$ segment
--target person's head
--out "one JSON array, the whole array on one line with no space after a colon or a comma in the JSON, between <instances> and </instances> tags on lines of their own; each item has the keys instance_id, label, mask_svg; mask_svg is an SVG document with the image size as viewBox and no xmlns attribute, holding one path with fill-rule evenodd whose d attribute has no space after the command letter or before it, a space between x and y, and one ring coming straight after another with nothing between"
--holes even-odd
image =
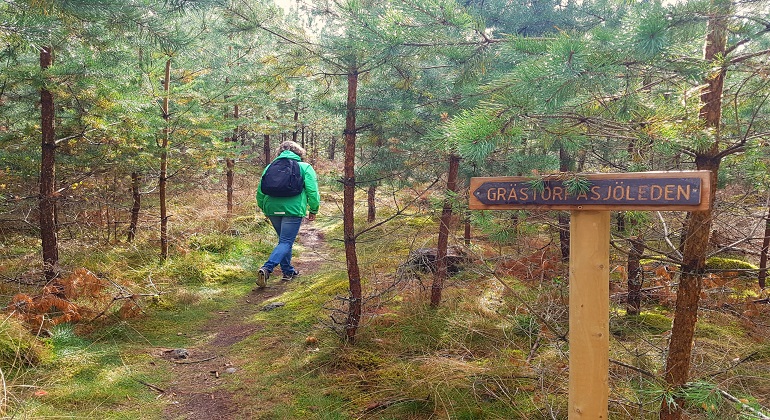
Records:
<instances>
[{"instance_id":1,"label":"person's head","mask_svg":"<svg viewBox=\"0 0 770 420\"><path fill-rule=\"evenodd\" d=\"M293 141L285 141L280 144L279 149L280 149L279 153L284 151L289 150L293 152L302 158L304 158L306 151L301 145Z\"/></svg>"}]
</instances>

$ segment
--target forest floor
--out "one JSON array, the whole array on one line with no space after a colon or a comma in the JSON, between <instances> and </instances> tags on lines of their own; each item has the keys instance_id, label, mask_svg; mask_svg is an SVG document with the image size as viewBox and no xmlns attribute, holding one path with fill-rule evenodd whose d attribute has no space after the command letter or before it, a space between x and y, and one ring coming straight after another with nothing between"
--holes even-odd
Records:
<instances>
[{"instance_id":1,"label":"forest floor","mask_svg":"<svg viewBox=\"0 0 770 420\"><path fill-rule=\"evenodd\" d=\"M269 309L265 302L284 293L290 282L281 281L279 268L270 278L265 288L255 288L228 310L219 312L198 331L190 331L189 335L199 335L211 337L208 341L187 349L187 357L183 359L175 359L173 349L158 349L157 355L168 362L174 378L170 388L164 390L165 397L171 400L163 414L164 418L198 420L238 418L239 407L233 393L222 386L230 376L237 373L239 369L238 363L233 361L233 346L262 328L249 320L260 311ZM293 259L293 263L302 276L309 276L318 270L328 251L321 231L305 219L298 235L299 244L306 250L301 256ZM252 356L259 358L258 354Z\"/></svg>"},{"instance_id":2,"label":"forest floor","mask_svg":"<svg viewBox=\"0 0 770 420\"><path fill-rule=\"evenodd\" d=\"M255 274L274 246L275 235L268 223L247 207L237 216L224 220L219 209L203 211L214 199L203 194L192 197L190 206L178 209L173 256L159 265L152 236L145 242L108 247L66 242L67 266L82 267L107 279L119 280L141 297L141 310L123 317L118 310L98 322L56 326L41 342L55 354L34 367L3 368L10 397L3 416L15 418L226 419L413 419L567 419L569 346L563 335L568 329L568 267L560 261L557 235L547 214L530 216L513 238L497 245L490 235L511 220L477 218L472 243L464 248L474 256L446 281L440 308L429 306L432 276L410 266L412 251L434 247L436 214L424 210L372 228L357 239L358 257L366 278L365 312L353 346L342 340L349 284L342 248L343 227L337 209L341 199L338 192L328 192L318 220L304 223L294 249L299 278L283 283L277 270L263 289L256 289ZM687 416L692 419L758 418L755 412L770 413L770 314L759 301L768 296L752 279L712 277L705 282L696 332ZM628 316L623 300L627 282L616 269L610 274L610 351L610 419L655 419L667 392L662 377L674 306L676 273L649 268L641 315ZM13 238L20 246L0 252L0 274L12 278L37 257L36 238ZM115 289L107 288L97 309L114 301ZM625 263L621 252L612 255L613 267ZM18 292L7 282L0 282L9 297Z\"/></svg>"}]
</instances>

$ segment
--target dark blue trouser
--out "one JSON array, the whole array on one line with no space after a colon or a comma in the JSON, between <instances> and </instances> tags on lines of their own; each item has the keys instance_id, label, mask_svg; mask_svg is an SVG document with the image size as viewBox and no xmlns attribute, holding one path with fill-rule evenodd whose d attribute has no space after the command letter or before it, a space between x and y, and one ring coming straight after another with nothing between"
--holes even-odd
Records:
<instances>
[{"instance_id":1,"label":"dark blue trouser","mask_svg":"<svg viewBox=\"0 0 770 420\"><path fill-rule=\"evenodd\" d=\"M292 246L298 234L302 221L303 217L287 216L268 216L278 236L279 241L273 250L267 261L263 266L271 273L275 267L280 265L281 269L284 274L290 274L294 272L294 268L291 264L292 252Z\"/></svg>"}]
</instances>

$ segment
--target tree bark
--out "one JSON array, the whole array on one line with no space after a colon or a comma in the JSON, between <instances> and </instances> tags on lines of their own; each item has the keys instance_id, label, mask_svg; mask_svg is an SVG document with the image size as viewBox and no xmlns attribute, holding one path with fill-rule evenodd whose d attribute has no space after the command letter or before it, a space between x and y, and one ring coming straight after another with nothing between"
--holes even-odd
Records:
<instances>
[{"instance_id":1,"label":"tree bark","mask_svg":"<svg viewBox=\"0 0 770 420\"><path fill-rule=\"evenodd\" d=\"M377 186L373 184L368 187L367 193L367 205L368 209L367 216L367 222L371 223L376 220L376 194Z\"/></svg>"},{"instance_id":2,"label":"tree bark","mask_svg":"<svg viewBox=\"0 0 770 420\"><path fill-rule=\"evenodd\" d=\"M131 185L132 195L133 201L131 211L131 217L127 236L127 240L130 244L135 239L139 216L141 200L139 176L137 172L132 172L131 177L132 180Z\"/></svg>"},{"instance_id":3,"label":"tree bark","mask_svg":"<svg viewBox=\"0 0 770 420\"><path fill-rule=\"evenodd\" d=\"M697 169L711 171L711 199L708 209L691 213L684 244L680 280L676 300L675 313L664 376L671 390L676 391L685 385L689 377L693 340L711 227L718 176L718 172L721 161L719 154L722 94L726 68L722 66L717 70L709 75L701 92L701 105L699 116L703 121L706 128L715 130L715 139L707 150L696 155L695 161ZM727 27L727 18L730 6L729 0L711 0L711 12L708 19L704 57L706 62L713 63L726 53ZM663 401L659 417L663 420L678 420L682 418L684 399L676 397L674 406Z\"/></svg>"},{"instance_id":4,"label":"tree bark","mask_svg":"<svg viewBox=\"0 0 770 420\"><path fill-rule=\"evenodd\" d=\"M470 212L466 210L466 214L464 220L464 241L465 245L470 245L471 243L471 219Z\"/></svg>"},{"instance_id":5,"label":"tree bark","mask_svg":"<svg viewBox=\"0 0 770 420\"><path fill-rule=\"evenodd\" d=\"M334 161L335 157L337 138L336 136L332 136L330 140L330 142L328 150L328 158L330 161Z\"/></svg>"},{"instance_id":6,"label":"tree bark","mask_svg":"<svg viewBox=\"0 0 770 420\"><path fill-rule=\"evenodd\" d=\"M318 157L317 133L313 130L311 128L310 135L310 146L311 164L315 165L317 161Z\"/></svg>"},{"instance_id":7,"label":"tree bark","mask_svg":"<svg viewBox=\"0 0 770 420\"><path fill-rule=\"evenodd\" d=\"M166 60L164 80L164 94L162 104L162 116L165 123L161 139L161 152L159 182L160 225L161 260L166 260L168 257L168 251L169 247L168 240L168 220L166 195L167 177L168 153L168 148L170 137L170 132L169 119L170 121L169 108L170 78L171 58Z\"/></svg>"},{"instance_id":8,"label":"tree bark","mask_svg":"<svg viewBox=\"0 0 770 420\"><path fill-rule=\"evenodd\" d=\"M297 142L298 134L299 129L298 128L297 124L298 118L298 110L295 110L294 113L293 119L295 126L293 131L292 132L292 141Z\"/></svg>"},{"instance_id":9,"label":"tree bark","mask_svg":"<svg viewBox=\"0 0 770 420\"><path fill-rule=\"evenodd\" d=\"M643 271L640 264L640 259L642 258L644 250L644 239L640 237L628 238L630 245L627 264L627 283L628 287L627 306L627 315L639 315L641 306L641 290L643 283Z\"/></svg>"},{"instance_id":10,"label":"tree bark","mask_svg":"<svg viewBox=\"0 0 770 420\"><path fill-rule=\"evenodd\" d=\"M431 307L437 308L441 301L444 284L448 277L447 268L447 252L452 214L452 197L447 196L444 200L440 221L439 228L437 248L436 267L431 292ZM449 156L449 166L447 182L447 192L457 193L457 181L460 157L454 153Z\"/></svg>"},{"instance_id":11,"label":"tree bark","mask_svg":"<svg viewBox=\"0 0 770 420\"><path fill-rule=\"evenodd\" d=\"M232 216L233 212L234 173L235 161L233 158L226 158L226 176L227 212L228 217ZM236 127L230 140L233 143L237 142L239 135L239 128ZM233 109L233 119L239 119L239 106L236 104Z\"/></svg>"},{"instance_id":12,"label":"tree bark","mask_svg":"<svg viewBox=\"0 0 770 420\"><path fill-rule=\"evenodd\" d=\"M271 159L270 160L271 155L270 136L269 134L264 134L263 137L263 154L264 158L265 166L270 163Z\"/></svg>"},{"instance_id":13,"label":"tree bark","mask_svg":"<svg viewBox=\"0 0 770 420\"><path fill-rule=\"evenodd\" d=\"M40 92L41 116L41 159L39 193L39 219L45 280L49 282L55 279L59 272L59 258L56 216L55 165L56 144L55 137L55 112L53 94L44 85ZM53 62L52 47L46 46L40 48L40 67L44 70L50 67Z\"/></svg>"},{"instance_id":14,"label":"tree bark","mask_svg":"<svg viewBox=\"0 0 770 420\"><path fill-rule=\"evenodd\" d=\"M346 122L344 134L345 148L343 191L343 223L345 252L349 283L349 303L348 316L345 328L345 337L347 342L354 343L362 311L362 290L359 265L357 259L355 230L354 223L355 195L356 114L357 102L358 69L354 66L348 70L347 81L348 85L346 107Z\"/></svg>"},{"instance_id":15,"label":"tree bark","mask_svg":"<svg viewBox=\"0 0 770 420\"><path fill-rule=\"evenodd\" d=\"M766 287L767 269L768 255L768 251L770 247L770 200L768 203L768 212L765 221L766 222L760 257L758 277L759 287L764 288Z\"/></svg>"}]
</instances>

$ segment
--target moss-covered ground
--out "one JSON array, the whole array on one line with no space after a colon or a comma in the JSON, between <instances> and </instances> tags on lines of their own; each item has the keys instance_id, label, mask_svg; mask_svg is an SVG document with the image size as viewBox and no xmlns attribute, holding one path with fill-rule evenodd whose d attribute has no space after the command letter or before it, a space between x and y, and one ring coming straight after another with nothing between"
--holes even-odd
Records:
<instances>
[{"instance_id":1,"label":"moss-covered ground","mask_svg":"<svg viewBox=\"0 0 770 420\"><path fill-rule=\"evenodd\" d=\"M61 251L67 268L84 267L108 282L104 292L110 297L132 296L139 310L121 312L123 301L103 300L104 316L35 330L23 329L10 308L5 314L0 336L4 393L2 414L10 418L207 418L205 402L174 410L184 396L169 394L180 382L204 378L202 393L223 396L225 418L244 419L567 419L568 340L568 286L566 266L539 251L554 239L548 225L534 220L500 240L479 234L468 248L471 261L447 282L439 308L429 306L432 274L402 267L411 249L434 246L436 223L431 209L394 219L359 236L357 244L364 286L364 315L354 343L345 342L340 336L348 292L338 192L327 192L321 215L312 226L318 240L310 246L299 244L295 247L296 262L305 264L300 279L255 291L255 272L272 249L273 232L248 204L231 220L214 210L178 208L176 214L184 220L174 232L171 258L161 263L152 231L130 244L65 243ZM747 312L760 292L746 279L736 279L727 290L704 294L695 339L691 388L686 389L689 419L751 418L751 408L770 414L770 348L768 311ZM611 312L610 419L653 419L667 394L661 378L674 309L661 293L646 297L640 316L628 316L622 303L614 299ZM35 240L4 238L3 277L23 280L34 268ZM191 364L181 376L178 364L163 351L182 348L214 350L222 363L237 368L230 374ZM238 339L217 345L216 326L225 319L250 327ZM5 281L3 295L8 298L19 292L33 293L37 286ZM284 305L270 311L259 309L273 301ZM496 222L484 219L486 230ZM723 393L736 397L738 403L728 400ZM379 218L391 216L383 209ZM252 311L238 311L247 304ZM371 227L361 221L359 229Z\"/></svg>"}]
</instances>

